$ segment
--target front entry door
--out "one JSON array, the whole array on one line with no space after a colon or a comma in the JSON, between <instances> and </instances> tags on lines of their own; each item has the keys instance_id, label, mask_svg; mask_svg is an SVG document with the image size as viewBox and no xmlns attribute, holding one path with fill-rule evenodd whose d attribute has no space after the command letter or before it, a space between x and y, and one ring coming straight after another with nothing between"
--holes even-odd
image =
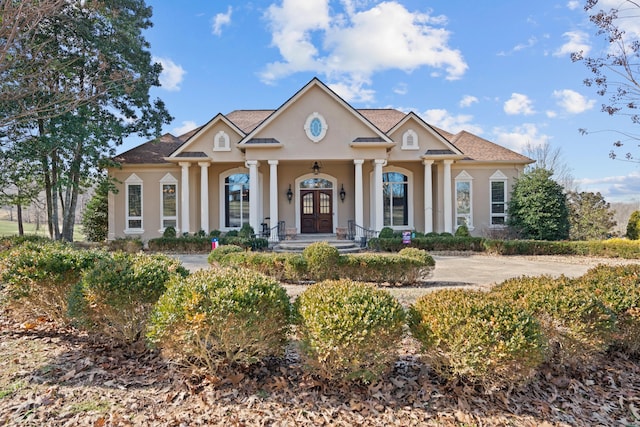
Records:
<instances>
[{"instance_id":1,"label":"front entry door","mask_svg":"<svg viewBox=\"0 0 640 427\"><path fill-rule=\"evenodd\" d=\"M332 220L333 214L332 204L333 196L331 189L327 189L307 190L305 189L300 191L301 208L301 233L333 233L333 227Z\"/></svg>"}]
</instances>

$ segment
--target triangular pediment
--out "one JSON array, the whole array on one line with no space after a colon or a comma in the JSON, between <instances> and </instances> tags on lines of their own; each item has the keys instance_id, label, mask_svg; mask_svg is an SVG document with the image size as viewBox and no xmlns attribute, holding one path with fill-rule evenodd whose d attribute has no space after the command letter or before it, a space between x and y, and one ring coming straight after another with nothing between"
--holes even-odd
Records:
<instances>
[{"instance_id":1,"label":"triangular pediment","mask_svg":"<svg viewBox=\"0 0 640 427\"><path fill-rule=\"evenodd\" d=\"M222 114L219 113L187 139L184 143L169 156L170 159L179 159L187 157L201 157L203 153L208 157L213 149L214 150L216 138L223 134L227 136L229 147L236 144L246 135L237 126Z\"/></svg>"},{"instance_id":2,"label":"triangular pediment","mask_svg":"<svg viewBox=\"0 0 640 427\"><path fill-rule=\"evenodd\" d=\"M418 140L419 149L421 154L426 155L447 155L456 157L464 155L464 153L436 129L427 123L419 116L413 112L409 112L394 126L389 130L388 134L396 141L402 141L406 132L412 132ZM395 149L393 155L402 150L402 146Z\"/></svg>"},{"instance_id":3,"label":"triangular pediment","mask_svg":"<svg viewBox=\"0 0 640 427\"><path fill-rule=\"evenodd\" d=\"M283 157L298 156L313 158L321 151L321 157L345 156L359 144L380 147L392 147L396 144L380 129L318 79L314 78L240 141L239 148L246 150L263 147L265 143L277 144L283 148Z\"/></svg>"}]
</instances>

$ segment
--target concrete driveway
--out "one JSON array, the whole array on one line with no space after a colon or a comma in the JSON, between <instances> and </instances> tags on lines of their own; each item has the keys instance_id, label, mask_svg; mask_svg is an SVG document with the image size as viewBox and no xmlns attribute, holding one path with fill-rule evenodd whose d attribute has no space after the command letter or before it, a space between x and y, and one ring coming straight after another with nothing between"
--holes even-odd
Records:
<instances>
[{"instance_id":1,"label":"concrete driveway","mask_svg":"<svg viewBox=\"0 0 640 427\"><path fill-rule=\"evenodd\" d=\"M600 264L620 264L637 263L639 260L625 260L606 258L597 258L562 256L496 256L481 254L463 254L457 255L433 254L437 266L425 285L438 286L456 286L489 287L493 284L498 283L510 278L526 275L530 276L549 275L555 277L562 275L573 277L581 276L590 268ZM185 267L192 271L209 267L206 254L187 254L174 256L180 259Z\"/></svg>"}]
</instances>

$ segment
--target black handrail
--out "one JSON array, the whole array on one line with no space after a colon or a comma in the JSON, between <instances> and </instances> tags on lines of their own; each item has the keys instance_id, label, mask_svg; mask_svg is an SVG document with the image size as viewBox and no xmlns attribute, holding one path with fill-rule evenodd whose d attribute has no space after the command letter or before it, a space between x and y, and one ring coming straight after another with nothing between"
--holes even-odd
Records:
<instances>
[{"instance_id":1,"label":"black handrail","mask_svg":"<svg viewBox=\"0 0 640 427\"><path fill-rule=\"evenodd\" d=\"M286 236L285 227L285 221L279 221L276 225L265 231L264 236L266 238L270 241L275 241L284 240Z\"/></svg>"},{"instance_id":2,"label":"black handrail","mask_svg":"<svg viewBox=\"0 0 640 427\"><path fill-rule=\"evenodd\" d=\"M355 220L348 220L347 239L355 241L359 239L360 241L361 247L366 247L368 239L373 238L377 236L377 232L374 230L367 229L355 223Z\"/></svg>"}]
</instances>

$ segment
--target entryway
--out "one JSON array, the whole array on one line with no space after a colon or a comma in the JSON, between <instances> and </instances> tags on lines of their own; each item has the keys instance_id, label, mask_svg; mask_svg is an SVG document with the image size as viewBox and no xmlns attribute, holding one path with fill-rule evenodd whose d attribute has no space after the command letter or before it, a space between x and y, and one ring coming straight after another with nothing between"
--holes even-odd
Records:
<instances>
[{"instance_id":1,"label":"entryway","mask_svg":"<svg viewBox=\"0 0 640 427\"><path fill-rule=\"evenodd\" d=\"M333 189L320 188L322 189L300 189L300 203L301 233L333 233Z\"/></svg>"}]
</instances>

